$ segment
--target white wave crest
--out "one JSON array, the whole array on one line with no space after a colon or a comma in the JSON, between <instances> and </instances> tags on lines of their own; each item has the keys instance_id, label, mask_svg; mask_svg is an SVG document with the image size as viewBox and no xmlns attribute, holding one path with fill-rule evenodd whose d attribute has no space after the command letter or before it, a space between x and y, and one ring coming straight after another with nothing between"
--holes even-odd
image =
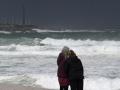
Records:
<instances>
[{"instance_id":1,"label":"white wave crest","mask_svg":"<svg viewBox=\"0 0 120 90\"><path fill-rule=\"evenodd\" d=\"M44 56L48 55L52 56L56 56L58 51L56 50L52 50L53 53L51 53L50 47L38 46L32 46L26 45L22 45L10 44L12 45L4 46L0 46L0 55L15 55L19 56L26 55L46 55Z\"/></svg>"},{"instance_id":2,"label":"white wave crest","mask_svg":"<svg viewBox=\"0 0 120 90\"><path fill-rule=\"evenodd\" d=\"M117 55L120 53L120 41L109 41L107 40L103 41L87 40L82 40L78 39L80 40L66 39L58 39L46 38L37 42L38 43L43 44L42 46L38 44L34 45L27 45L13 44L4 46L0 46L0 55L48 55L57 56L58 54L61 50L63 46L67 46L74 50L75 50L75 52L81 55L98 55L102 54Z\"/></svg>"},{"instance_id":3,"label":"white wave crest","mask_svg":"<svg viewBox=\"0 0 120 90\"><path fill-rule=\"evenodd\" d=\"M115 54L120 53L120 41L110 41L104 40L106 41L102 41L88 40L90 39L86 40L80 40L66 39L57 39L47 38L41 41L41 43L48 45L54 46L55 47L59 47L68 46L78 52L78 53L91 55L92 54Z\"/></svg>"},{"instance_id":4,"label":"white wave crest","mask_svg":"<svg viewBox=\"0 0 120 90\"><path fill-rule=\"evenodd\" d=\"M119 46L120 45L120 41L112 41L108 40L100 41L91 40L89 39L85 40L77 39L79 40L69 39L56 39L50 38L46 38L42 40L41 43L45 44L56 45L60 45L58 46L62 45L61 46L65 45L72 46L76 46L80 45L78 46L84 45L89 46L102 45L106 45L111 46L112 45Z\"/></svg>"},{"instance_id":5,"label":"white wave crest","mask_svg":"<svg viewBox=\"0 0 120 90\"><path fill-rule=\"evenodd\" d=\"M53 32L59 32L57 33L66 32L102 32L100 33L105 32L107 31L99 30L72 30L68 29L64 30L53 30L41 29L34 28L34 29L31 30L38 32L39 33L46 32L50 32L48 33Z\"/></svg>"},{"instance_id":6,"label":"white wave crest","mask_svg":"<svg viewBox=\"0 0 120 90\"><path fill-rule=\"evenodd\" d=\"M11 34L11 32L5 31L0 31L1 34Z\"/></svg>"}]
</instances>

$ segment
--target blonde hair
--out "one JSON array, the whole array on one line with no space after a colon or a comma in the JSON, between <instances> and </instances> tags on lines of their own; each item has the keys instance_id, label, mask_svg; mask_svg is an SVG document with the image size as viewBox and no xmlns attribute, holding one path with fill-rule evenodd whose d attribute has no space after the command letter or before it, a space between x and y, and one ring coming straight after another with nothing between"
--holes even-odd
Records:
<instances>
[{"instance_id":1,"label":"blonde hair","mask_svg":"<svg viewBox=\"0 0 120 90\"><path fill-rule=\"evenodd\" d=\"M72 57L76 56L75 52L72 50L70 50L70 57Z\"/></svg>"}]
</instances>

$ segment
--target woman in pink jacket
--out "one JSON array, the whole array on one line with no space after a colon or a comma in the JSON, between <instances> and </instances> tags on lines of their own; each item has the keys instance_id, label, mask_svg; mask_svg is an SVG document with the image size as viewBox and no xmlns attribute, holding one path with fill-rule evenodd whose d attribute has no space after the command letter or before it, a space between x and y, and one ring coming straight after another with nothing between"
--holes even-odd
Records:
<instances>
[{"instance_id":1,"label":"woman in pink jacket","mask_svg":"<svg viewBox=\"0 0 120 90\"><path fill-rule=\"evenodd\" d=\"M65 60L67 60L69 56L69 48L65 46L64 46L61 53L59 55L57 59L58 71L57 70L58 81L60 86L60 90L68 90L69 82L69 80L64 70L64 66Z\"/></svg>"}]
</instances>

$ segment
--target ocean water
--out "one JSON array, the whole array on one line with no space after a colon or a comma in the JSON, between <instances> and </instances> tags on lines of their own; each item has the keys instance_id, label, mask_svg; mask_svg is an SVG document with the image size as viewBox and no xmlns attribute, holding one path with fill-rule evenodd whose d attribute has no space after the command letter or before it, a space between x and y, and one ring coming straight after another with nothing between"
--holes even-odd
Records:
<instances>
[{"instance_id":1,"label":"ocean water","mask_svg":"<svg viewBox=\"0 0 120 90\"><path fill-rule=\"evenodd\" d=\"M33 31L21 32L13 32L13 33L6 31L0 31L0 83L8 83L25 85L30 86L34 86L39 85L45 88L54 89L59 89L59 85L57 79L57 73L56 75L57 69L56 60L58 55L60 52L63 46L67 46L74 50L83 63L85 74L84 72L85 77L84 82L84 90L120 90L120 32L118 31L112 30L108 31L102 30L96 31L98 30L82 30L74 31L70 30L62 31L44 30L34 29Z\"/></svg>"}]
</instances>

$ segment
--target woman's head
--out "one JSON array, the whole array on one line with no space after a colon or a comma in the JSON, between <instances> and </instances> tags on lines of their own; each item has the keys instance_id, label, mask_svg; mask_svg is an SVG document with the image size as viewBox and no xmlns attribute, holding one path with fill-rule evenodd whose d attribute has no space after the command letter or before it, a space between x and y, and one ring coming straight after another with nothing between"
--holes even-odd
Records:
<instances>
[{"instance_id":1,"label":"woman's head","mask_svg":"<svg viewBox=\"0 0 120 90\"><path fill-rule=\"evenodd\" d=\"M62 50L63 54L64 52L68 52L69 51L69 47L65 46L64 46Z\"/></svg>"},{"instance_id":2,"label":"woman's head","mask_svg":"<svg viewBox=\"0 0 120 90\"><path fill-rule=\"evenodd\" d=\"M69 47L65 46L64 46L62 50L62 52L65 56L67 59L69 56Z\"/></svg>"},{"instance_id":3,"label":"woman's head","mask_svg":"<svg viewBox=\"0 0 120 90\"><path fill-rule=\"evenodd\" d=\"M70 50L70 57L72 57L76 56L75 52L72 50Z\"/></svg>"}]
</instances>

